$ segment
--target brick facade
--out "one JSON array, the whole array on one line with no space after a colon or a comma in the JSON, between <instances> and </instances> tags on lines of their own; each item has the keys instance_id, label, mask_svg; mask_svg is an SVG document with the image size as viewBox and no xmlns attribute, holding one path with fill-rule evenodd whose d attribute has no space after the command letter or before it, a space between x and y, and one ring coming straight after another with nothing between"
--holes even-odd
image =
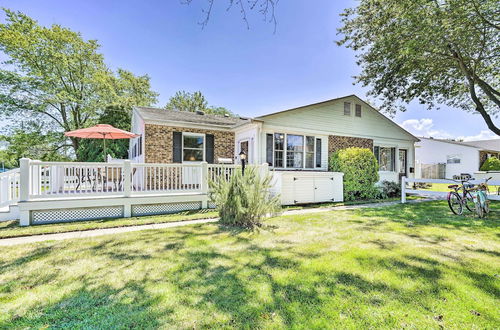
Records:
<instances>
[{"instance_id":1,"label":"brick facade","mask_svg":"<svg viewBox=\"0 0 500 330\"><path fill-rule=\"evenodd\" d=\"M186 132L206 134L210 134L214 135L214 162L217 163L218 158L227 158L234 159L234 146L235 136L234 132L223 131L203 129L176 127L162 125L146 124L145 127L145 163L173 163L173 132Z\"/></svg>"},{"instance_id":2,"label":"brick facade","mask_svg":"<svg viewBox=\"0 0 500 330\"><path fill-rule=\"evenodd\" d=\"M352 137L330 135L328 138L328 151L329 157L333 153L341 149L352 147L367 148L373 151L373 141L372 139Z\"/></svg>"}]
</instances>

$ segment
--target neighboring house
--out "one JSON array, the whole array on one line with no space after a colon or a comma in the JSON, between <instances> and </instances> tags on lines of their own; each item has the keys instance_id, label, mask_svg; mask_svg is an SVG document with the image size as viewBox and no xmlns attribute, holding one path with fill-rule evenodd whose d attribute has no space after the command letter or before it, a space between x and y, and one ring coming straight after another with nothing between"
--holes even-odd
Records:
<instances>
[{"instance_id":1,"label":"neighboring house","mask_svg":"<svg viewBox=\"0 0 500 330\"><path fill-rule=\"evenodd\" d=\"M132 131L142 136L131 141L130 158L136 162L157 163L185 163L206 161L212 163L238 162L238 154L243 150L248 156L248 163L253 164L268 163L271 169L283 171L328 171L328 157L337 150L349 147L363 147L374 151L380 165L380 180L398 181L402 175L411 176L414 171L414 144L418 139L403 129L360 98L355 95L351 95L322 102L269 114L251 119L227 117L196 113L141 107L134 107L132 122Z\"/></svg>"},{"instance_id":2,"label":"neighboring house","mask_svg":"<svg viewBox=\"0 0 500 330\"><path fill-rule=\"evenodd\" d=\"M467 173L471 174L479 170L481 166L488 157L494 156L499 156L500 152L500 140L491 140L481 141L463 142L451 140L428 138L421 137L419 142L416 145L416 159L421 167L423 177L429 176L424 173L426 168L434 165L438 165L442 168L441 175L436 175L440 178L451 178L455 175L459 175L462 173Z\"/></svg>"},{"instance_id":3,"label":"neighboring house","mask_svg":"<svg viewBox=\"0 0 500 330\"><path fill-rule=\"evenodd\" d=\"M477 141L463 142L468 145L474 146L480 149L479 162L480 160L480 165L481 167L485 160L493 156L494 156L500 159L500 139L492 139L488 140L479 140Z\"/></svg>"}]
</instances>

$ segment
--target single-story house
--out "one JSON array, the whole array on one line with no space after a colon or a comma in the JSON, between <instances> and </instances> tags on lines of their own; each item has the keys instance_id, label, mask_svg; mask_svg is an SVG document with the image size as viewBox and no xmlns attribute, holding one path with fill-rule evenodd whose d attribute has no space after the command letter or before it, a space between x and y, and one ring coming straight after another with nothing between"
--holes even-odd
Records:
<instances>
[{"instance_id":1,"label":"single-story house","mask_svg":"<svg viewBox=\"0 0 500 330\"><path fill-rule=\"evenodd\" d=\"M132 119L132 131L141 137L131 140L130 159L136 162L155 163L193 163L205 161L209 163L239 163L238 155L242 150L247 154L248 164L257 164L268 163L270 168L277 171L328 171L328 160L330 155L337 150L349 147L363 147L372 150L379 161L380 171L380 180L399 181L401 176L413 176L414 168L414 144L418 139L385 116L372 106L355 95L351 95L272 113L254 118L247 118L211 115L198 112L186 112L144 107L134 107Z\"/></svg>"},{"instance_id":2,"label":"single-story house","mask_svg":"<svg viewBox=\"0 0 500 330\"><path fill-rule=\"evenodd\" d=\"M462 173L473 173L479 170L486 159L492 156L500 156L500 140L491 140L464 142L444 139L440 139L420 137L420 142L416 143L416 159L422 169L422 177L430 176L425 173L425 169L435 166L441 167L440 174L433 178L451 178L455 175L459 175Z\"/></svg>"}]
</instances>

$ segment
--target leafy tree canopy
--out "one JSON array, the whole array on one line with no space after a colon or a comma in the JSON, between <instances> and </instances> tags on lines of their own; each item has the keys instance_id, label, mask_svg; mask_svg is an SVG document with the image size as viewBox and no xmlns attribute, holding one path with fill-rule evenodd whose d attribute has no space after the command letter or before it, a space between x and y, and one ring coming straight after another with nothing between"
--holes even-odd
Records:
<instances>
[{"instance_id":1,"label":"leafy tree canopy","mask_svg":"<svg viewBox=\"0 0 500 330\"><path fill-rule=\"evenodd\" d=\"M205 98L203 94L199 91L192 93L184 91L178 91L175 95L171 97L165 108L169 110L186 111L194 112L198 111L202 111L208 114L224 115L235 116L231 111L223 107L208 106L208 103Z\"/></svg>"},{"instance_id":2,"label":"leafy tree canopy","mask_svg":"<svg viewBox=\"0 0 500 330\"><path fill-rule=\"evenodd\" d=\"M361 0L356 8L347 9L342 16L343 25L338 31L344 38L338 42L358 52L357 60L363 71L356 78L359 83L370 88L370 95L381 98L383 102L382 109L392 113L405 109L402 105L416 99L431 108L439 104L444 104L464 110L479 113L492 131L500 136L500 127L492 121L500 113L500 19L500 3L496 0Z\"/></svg>"},{"instance_id":3,"label":"leafy tree canopy","mask_svg":"<svg viewBox=\"0 0 500 330\"><path fill-rule=\"evenodd\" d=\"M0 140L6 141L6 148L0 151L0 162L4 163L5 167L11 168L19 166L19 159L25 157L33 159L48 161L66 161L70 159L68 154L63 153L65 144L60 145L60 140L63 138L61 133L57 132L46 132L43 128L43 124L33 122L14 129L8 135L0 136Z\"/></svg>"},{"instance_id":4,"label":"leafy tree canopy","mask_svg":"<svg viewBox=\"0 0 500 330\"><path fill-rule=\"evenodd\" d=\"M44 127L40 133L59 132L58 145L63 146L67 143L62 132L95 125L108 107L129 108L133 105L149 105L156 102L158 94L150 90L149 76L135 76L131 72L120 69L115 73L106 66L102 54L98 53L99 45L96 40L84 40L80 34L58 25L53 25L49 28L38 25L36 21L24 14L4 9L6 17L5 23L0 23L0 49L7 58L0 66L0 116L11 119L11 128L19 128L22 123L44 122ZM71 138L72 153L77 155L81 139Z\"/></svg>"}]
</instances>

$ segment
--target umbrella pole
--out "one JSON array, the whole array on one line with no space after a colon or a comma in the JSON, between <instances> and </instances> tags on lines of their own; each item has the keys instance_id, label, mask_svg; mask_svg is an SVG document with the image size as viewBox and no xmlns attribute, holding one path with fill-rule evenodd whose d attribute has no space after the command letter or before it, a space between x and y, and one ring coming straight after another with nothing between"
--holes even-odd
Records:
<instances>
[{"instance_id":1,"label":"umbrella pole","mask_svg":"<svg viewBox=\"0 0 500 330\"><path fill-rule=\"evenodd\" d=\"M104 162L108 161L107 160L106 153L106 138L103 139L104 151Z\"/></svg>"}]
</instances>

